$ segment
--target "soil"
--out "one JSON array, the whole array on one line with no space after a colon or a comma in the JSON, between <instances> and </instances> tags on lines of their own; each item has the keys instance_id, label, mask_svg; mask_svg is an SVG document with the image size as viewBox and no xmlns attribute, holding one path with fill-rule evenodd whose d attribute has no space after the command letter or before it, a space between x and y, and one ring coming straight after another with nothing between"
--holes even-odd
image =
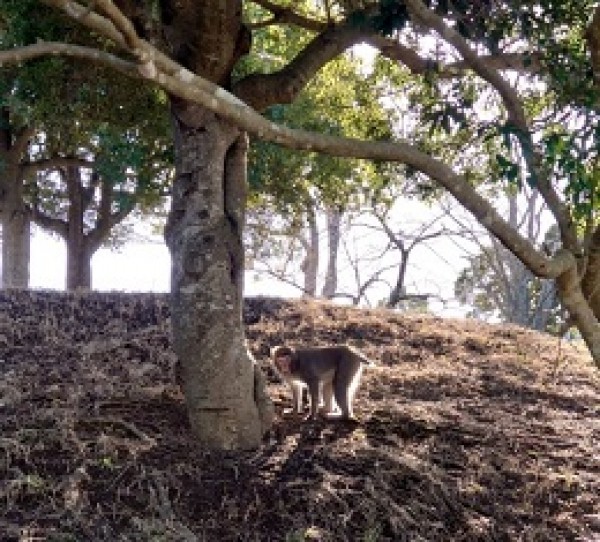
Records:
<instances>
[{"instance_id":1,"label":"soil","mask_svg":"<svg viewBox=\"0 0 600 542\"><path fill-rule=\"evenodd\" d=\"M600 541L600 375L582 346L513 326L341 307L323 303L259 298L246 300L245 316L249 346L266 373L278 415L273 429L259 450L234 453L207 452L197 448L187 426L183 397L172 376L175 357L170 347L168 298L162 295L109 293L0 292L0 540L7 541L410 541ZM267 360L269 348L282 342L294 344L352 343L377 363L365 372L354 408L361 422L355 425L329 421L305 422L282 411L291 405L290 393L272 371Z\"/></svg>"}]
</instances>

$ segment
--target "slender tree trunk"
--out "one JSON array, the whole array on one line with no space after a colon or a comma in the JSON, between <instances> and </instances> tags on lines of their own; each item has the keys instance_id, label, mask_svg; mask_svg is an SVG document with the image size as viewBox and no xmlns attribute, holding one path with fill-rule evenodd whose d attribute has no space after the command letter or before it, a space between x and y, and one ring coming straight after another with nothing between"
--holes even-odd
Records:
<instances>
[{"instance_id":1,"label":"slender tree trunk","mask_svg":"<svg viewBox=\"0 0 600 542\"><path fill-rule=\"evenodd\" d=\"M308 241L304 244L306 252L304 260L301 267L304 277L304 297L316 298L319 260L319 235L316 215L315 204L311 197L307 206Z\"/></svg>"},{"instance_id":2,"label":"slender tree trunk","mask_svg":"<svg viewBox=\"0 0 600 542\"><path fill-rule=\"evenodd\" d=\"M328 239L328 263L324 283L322 290L322 297L330 299L336 294L338 273L337 266L337 259L340 241L340 230L342 214L339 209L328 207L326 211Z\"/></svg>"},{"instance_id":3,"label":"slender tree trunk","mask_svg":"<svg viewBox=\"0 0 600 542\"><path fill-rule=\"evenodd\" d=\"M401 254L401 262L398 271L398 275L395 286L390 293L387 304L387 308L395 308L397 307L406 291L405 281L406 277L408 259L409 255L409 251L405 249L398 247Z\"/></svg>"},{"instance_id":4,"label":"slender tree trunk","mask_svg":"<svg viewBox=\"0 0 600 542\"><path fill-rule=\"evenodd\" d=\"M216 449L254 448L260 444L262 436L272 422L273 407L265 392L263 379L246 346L242 317L242 300L244 264L242 238L246 200L246 172L247 140L246 135L208 111L196 106L173 103L176 159L176 171L171 208L165 234L172 258L171 299L173 343L181 365L182 384L192 429L201 446Z\"/></svg>"}]
</instances>

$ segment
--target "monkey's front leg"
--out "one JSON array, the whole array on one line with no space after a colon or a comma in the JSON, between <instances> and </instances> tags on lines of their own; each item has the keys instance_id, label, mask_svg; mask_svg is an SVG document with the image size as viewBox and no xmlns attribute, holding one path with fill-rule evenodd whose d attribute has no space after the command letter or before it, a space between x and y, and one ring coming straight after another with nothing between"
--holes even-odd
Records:
<instances>
[{"instance_id":1,"label":"monkey's front leg","mask_svg":"<svg viewBox=\"0 0 600 542\"><path fill-rule=\"evenodd\" d=\"M320 382L317 380L312 380L309 382L307 382L310 398L310 414L308 418L314 420L318 418L319 407L320 401Z\"/></svg>"},{"instance_id":2,"label":"monkey's front leg","mask_svg":"<svg viewBox=\"0 0 600 542\"><path fill-rule=\"evenodd\" d=\"M292 389L293 403L293 409L296 414L301 414L303 411L303 391L304 387L301 383L297 382L293 382L291 385Z\"/></svg>"}]
</instances>

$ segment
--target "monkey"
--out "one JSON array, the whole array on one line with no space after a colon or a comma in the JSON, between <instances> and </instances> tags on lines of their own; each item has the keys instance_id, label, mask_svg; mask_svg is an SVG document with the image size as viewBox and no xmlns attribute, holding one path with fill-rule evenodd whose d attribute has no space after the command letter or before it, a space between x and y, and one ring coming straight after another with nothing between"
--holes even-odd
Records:
<instances>
[{"instance_id":1,"label":"monkey","mask_svg":"<svg viewBox=\"0 0 600 542\"><path fill-rule=\"evenodd\" d=\"M299 413L302 409L302 393L304 386L308 388L310 400L310 419L316 420L321 402L327 415L331 415L336 413L334 401L341 412L341 419L357 421L354 416L352 404L360 379L364 364L371 367L374 363L353 347L346 345L333 346L302 348L295 348L287 346L276 346L271 351L271 357L275 367L292 389L295 412Z\"/></svg>"}]
</instances>

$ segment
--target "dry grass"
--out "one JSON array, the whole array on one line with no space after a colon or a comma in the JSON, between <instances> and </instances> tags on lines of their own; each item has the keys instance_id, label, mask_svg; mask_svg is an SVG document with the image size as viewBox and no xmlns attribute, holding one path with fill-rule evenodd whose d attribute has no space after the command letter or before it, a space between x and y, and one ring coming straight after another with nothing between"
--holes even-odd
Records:
<instances>
[{"instance_id":1,"label":"dry grass","mask_svg":"<svg viewBox=\"0 0 600 542\"><path fill-rule=\"evenodd\" d=\"M181 394L173 382L166 298L158 295L22 293L0 293L0 540L7 541L364 541L600 541L600 378L584 351L521 328L420 316L401 316L382 311L364 311L324 304L262 299L249 299L246 309L247 332L252 349L271 378L270 391L280 413L289 401L287 389L273 380L266 358L270 346L283 342L325 344L342 341L358 346L379 364L365 374L356 409L363 422L355 428L331 423L306 424L280 416L261 450L250 453L215 454L196 449L188 431Z\"/></svg>"}]
</instances>

